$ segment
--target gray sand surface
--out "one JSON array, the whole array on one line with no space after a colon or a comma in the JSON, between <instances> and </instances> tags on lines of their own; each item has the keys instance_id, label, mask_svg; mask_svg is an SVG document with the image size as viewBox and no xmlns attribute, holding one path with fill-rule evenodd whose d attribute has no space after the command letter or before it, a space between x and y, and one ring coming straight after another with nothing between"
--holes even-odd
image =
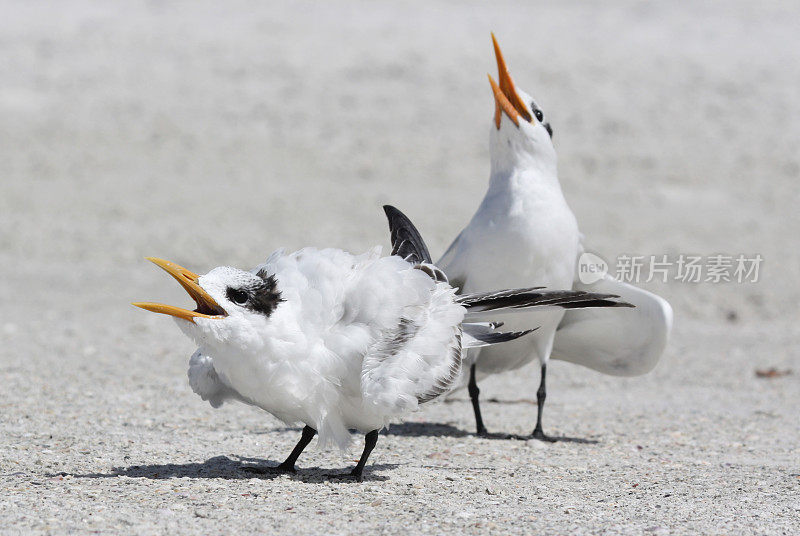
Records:
<instances>
[{"instance_id":1,"label":"gray sand surface","mask_svg":"<svg viewBox=\"0 0 800 536\"><path fill-rule=\"evenodd\" d=\"M410 4L210 2L2 2L0 113L0 533L223 534L608 534L797 534L800 530L800 250L796 247L800 223L800 8L797 2L649 3L616 0L589 5L575 3L471 5L442 1ZM608 377L563 362L552 363L545 426L553 434L588 440L550 444L473 438L472 413L464 392L423 410L381 436L362 485L328 480L323 474L350 466L361 451L360 438L349 455L309 448L297 476L254 477L240 466L279 462L300 434L261 411L233 403L215 411L191 392L184 371L193 346L168 319L130 307L131 300L184 304L182 290L142 257L163 256L201 272L221 263L251 268L277 247L334 246L357 252L389 241L380 205L391 202L413 217L436 257L468 220L483 194L488 176L487 136L494 107L485 73L495 71L488 31L497 33L517 83L537 98L554 126L563 188L592 249L611 260L622 254L762 254L764 261L757 284L654 282L643 285L672 301L676 319L672 342L655 372L632 380ZM492 431L530 432L535 417L536 366L483 381L485 420ZM794 370L784 378L758 379L755 369Z\"/></svg>"}]
</instances>

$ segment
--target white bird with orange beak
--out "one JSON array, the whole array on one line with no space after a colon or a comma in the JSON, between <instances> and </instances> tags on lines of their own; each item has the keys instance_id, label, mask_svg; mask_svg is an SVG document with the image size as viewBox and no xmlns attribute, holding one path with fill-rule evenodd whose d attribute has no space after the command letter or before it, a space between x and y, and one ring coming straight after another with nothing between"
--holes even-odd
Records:
<instances>
[{"instance_id":1,"label":"white bird with orange beak","mask_svg":"<svg viewBox=\"0 0 800 536\"><path fill-rule=\"evenodd\" d=\"M650 293L618 281L608 276L589 286L582 285L576 277L576 262L584 250L577 222L563 195L558 178L556 153L552 141L553 130L535 101L513 83L497 41L492 34L499 82L488 76L495 102L495 112L490 133L491 172L488 190L474 216L437 263L462 292L479 292L494 288L539 285L550 288L575 288L619 295L637 308L602 312L551 310L527 312L514 317L505 324L512 329L526 325L541 326L536 332L527 337L503 345L471 351L465 369L469 371L468 388L475 414L477 434L488 435L480 410L477 377L518 368L537 360L541 369L540 385L537 391L537 419L531 438L554 441L543 432L542 416L546 395L545 378L550 357L576 363L608 374L626 376L646 373L655 366L665 346L671 326L672 312L666 301Z\"/></svg>"},{"instance_id":2,"label":"white bird with orange beak","mask_svg":"<svg viewBox=\"0 0 800 536\"><path fill-rule=\"evenodd\" d=\"M305 424L300 441L284 463L270 470L294 472L296 459L318 432L322 446L332 442L344 450L350 442L350 428L367 434L363 454L350 475L360 480L366 462L377 441L379 429L448 391L460 376L463 349L504 343L529 334L531 329L509 332L495 332L496 324L471 322L477 313L497 315L529 308L629 307L612 296L570 291L547 291L533 288L457 295L442 272L432 264L428 250L412 223L397 209L386 206L393 243L392 256L380 257L378 248L360 256L340 250L306 248L287 255L281 249L252 271L220 266L202 276L162 259L149 259L172 275L198 304L195 311L156 303L135 303L137 307L175 317L180 329L200 346L189 365L194 389L215 406L231 398L262 408L284 422Z\"/></svg>"}]
</instances>

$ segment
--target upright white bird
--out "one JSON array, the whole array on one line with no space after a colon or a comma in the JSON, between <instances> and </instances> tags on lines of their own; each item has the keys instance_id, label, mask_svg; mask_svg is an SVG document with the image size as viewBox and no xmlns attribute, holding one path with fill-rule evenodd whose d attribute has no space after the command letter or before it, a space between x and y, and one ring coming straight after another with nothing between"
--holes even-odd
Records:
<instances>
[{"instance_id":1,"label":"upright white bird","mask_svg":"<svg viewBox=\"0 0 800 536\"><path fill-rule=\"evenodd\" d=\"M495 101L494 121L490 131L491 172L488 190L476 213L437 263L463 292L479 292L494 288L540 285L550 288L570 288L582 285L576 279L576 262L583 249L576 220L563 195L557 175L557 157L552 141L553 131L542 110L529 95L514 86L497 41L492 35L498 70L499 84L488 76ZM664 348L671 325L671 310L666 301L650 293L606 277L588 289L595 291L618 294L637 308L597 313L553 309L522 314L508 321L507 326L537 325L541 328L529 336L503 345L470 351L468 389L472 402L479 436L488 433L481 416L476 375L485 375L515 369L537 359L540 364L541 378L537 394L538 412L532 438L553 441L542 429L542 414L546 396L545 379L549 357L574 362L609 374L622 375L642 374L652 369Z\"/></svg>"},{"instance_id":2,"label":"upright white bird","mask_svg":"<svg viewBox=\"0 0 800 536\"><path fill-rule=\"evenodd\" d=\"M531 329L514 332L496 332L494 323L473 323L470 319L480 312L498 314L525 308L557 306L571 308L629 306L611 296L572 291L546 291L533 288L457 295L442 272L432 264L427 248L411 222L395 208L385 207L392 233L393 256L380 257L378 248L359 256L335 249L305 248L289 255L280 250L251 272L220 266L201 276L165 260L150 259L178 281L198 305L194 311L155 303L135 303L139 308L176 317L180 329L200 346L190 362L191 386L215 407L230 398L260 407L286 423L303 422L305 426L300 441L286 460L273 470L293 472L297 458L317 432L322 446L332 442L344 449L350 442L349 428L366 433L364 452L350 475L360 480L365 463L377 441L378 431L396 419L448 391L460 375L463 349L506 342L527 335Z\"/></svg>"}]
</instances>

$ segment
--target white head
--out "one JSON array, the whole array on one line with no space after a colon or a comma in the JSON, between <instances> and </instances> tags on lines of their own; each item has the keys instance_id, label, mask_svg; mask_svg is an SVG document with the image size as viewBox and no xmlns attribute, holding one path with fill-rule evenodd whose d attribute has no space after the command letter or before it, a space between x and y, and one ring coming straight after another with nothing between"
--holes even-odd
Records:
<instances>
[{"instance_id":1,"label":"white head","mask_svg":"<svg viewBox=\"0 0 800 536\"><path fill-rule=\"evenodd\" d=\"M174 277L196 302L196 309L191 310L155 303L134 303L134 305L150 311L174 316L181 330L201 346L211 346L221 350L242 351L251 353L263 350L274 333L272 315L283 301L274 276L260 270L257 274L230 267L217 267L204 275L200 276L176 264L158 258L148 258Z\"/></svg>"},{"instance_id":2,"label":"white head","mask_svg":"<svg viewBox=\"0 0 800 536\"><path fill-rule=\"evenodd\" d=\"M490 135L490 146L492 174L501 174L521 165L528 167L539 167L542 171L556 173L556 155L552 140L552 129L546 119L543 112L530 95L514 86L496 39L492 33L492 37L498 68L499 85L489 74L489 80L495 99L495 113Z\"/></svg>"}]
</instances>

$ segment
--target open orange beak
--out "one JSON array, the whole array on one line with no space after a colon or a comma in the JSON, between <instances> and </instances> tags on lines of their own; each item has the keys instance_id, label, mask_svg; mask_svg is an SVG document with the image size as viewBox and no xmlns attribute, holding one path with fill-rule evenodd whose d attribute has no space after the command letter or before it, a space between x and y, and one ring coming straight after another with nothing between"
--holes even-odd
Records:
<instances>
[{"instance_id":1,"label":"open orange beak","mask_svg":"<svg viewBox=\"0 0 800 536\"><path fill-rule=\"evenodd\" d=\"M224 318L228 313L198 284L199 276L191 271L176 264L159 258L148 257L147 259L163 269L179 282L197 304L197 308L193 311L172 306L147 302L139 302L131 304L152 312L166 314L192 322L198 317L216 319Z\"/></svg>"},{"instance_id":2,"label":"open orange beak","mask_svg":"<svg viewBox=\"0 0 800 536\"><path fill-rule=\"evenodd\" d=\"M520 116L530 123L533 119L529 110L517 93L509 73L501 51L493 32L492 38L498 69L499 84L494 81L489 74L489 80L495 99L496 105L494 118L496 127L499 131L501 120L501 111L504 113L518 126Z\"/></svg>"}]
</instances>

